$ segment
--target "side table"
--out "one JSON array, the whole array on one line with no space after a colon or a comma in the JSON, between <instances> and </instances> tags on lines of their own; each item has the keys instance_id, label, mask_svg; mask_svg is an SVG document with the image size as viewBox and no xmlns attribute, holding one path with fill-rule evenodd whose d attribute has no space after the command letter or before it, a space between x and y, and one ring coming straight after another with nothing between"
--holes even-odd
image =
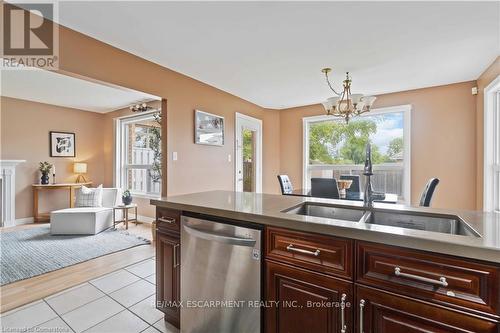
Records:
<instances>
[{"instance_id":1,"label":"side table","mask_svg":"<svg viewBox=\"0 0 500 333\"><path fill-rule=\"evenodd\" d=\"M87 186L92 185L92 182L88 182L84 183L67 183L45 184L32 184L33 194L33 215L35 223L44 222L50 222L50 213L39 213L39 192L43 191L50 190L64 189L69 190L69 206L70 208L74 207L75 202L75 195L74 191L79 188L83 186Z\"/></svg>"},{"instance_id":2,"label":"side table","mask_svg":"<svg viewBox=\"0 0 500 333\"><path fill-rule=\"evenodd\" d=\"M128 223L130 222L134 222L138 225L137 214L137 204L131 204L127 205L122 205L114 206L113 209L113 226L115 229L117 224L124 223L127 230L128 230ZM122 211L123 217L123 219L117 221L116 218L116 211ZM135 217L133 218L129 218L129 209L130 209L132 208L134 209Z\"/></svg>"}]
</instances>

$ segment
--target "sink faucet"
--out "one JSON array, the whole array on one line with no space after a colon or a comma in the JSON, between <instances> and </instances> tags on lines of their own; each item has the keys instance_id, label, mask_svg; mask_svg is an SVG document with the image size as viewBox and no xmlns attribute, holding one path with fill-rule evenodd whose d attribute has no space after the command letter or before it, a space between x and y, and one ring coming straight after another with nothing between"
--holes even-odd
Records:
<instances>
[{"instance_id":1,"label":"sink faucet","mask_svg":"<svg viewBox=\"0 0 500 333\"><path fill-rule=\"evenodd\" d=\"M371 177L373 174L372 166L371 151L371 146L369 142L366 146L366 153L364 170L363 175L366 176L366 180L365 185L363 203L364 201L364 207L372 207L374 198L374 195L371 182Z\"/></svg>"},{"instance_id":2,"label":"sink faucet","mask_svg":"<svg viewBox=\"0 0 500 333\"><path fill-rule=\"evenodd\" d=\"M369 142L366 146L366 151L365 164L363 173L366 177L365 185L363 202L365 208L371 208L373 205L373 201L383 199L385 198L385 194L383 193L373 191L371 180L371 176L373 175L372 165L371 146Z\"/></svg>"}]
</instances>

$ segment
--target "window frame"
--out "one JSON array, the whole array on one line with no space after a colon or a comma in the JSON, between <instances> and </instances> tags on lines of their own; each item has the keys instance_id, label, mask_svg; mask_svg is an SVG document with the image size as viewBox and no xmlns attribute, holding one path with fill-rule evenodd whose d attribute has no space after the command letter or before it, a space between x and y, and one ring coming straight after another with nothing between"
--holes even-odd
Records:
<instances>
[{"instance_id":1,"label":"window frame","mask_svg":"<svg viewBox=\"0 0 500 333\"><path fill-rule=\"evenodd\" d=\"M359 117L364 117L384 114L389 113L403 113L404 152L403 170L404 174L403 178L404 184L404 198L403 203L407 204L411 204L411 114L412 106L408 104L389 107L371 109L371 111L361 115ZM342 119L326 115L317 116L303 117L303 144L302 179L302 188L307 188L307 175L309 156L309 125L312 123L330 120L342 121Z\"/></svg>"},{"instance_id":2,"label":"window frame","mask_svg":"<svg viewBox=\"0 0 500 333\"><path fill-rule=\"evenodd\" d=\"M148 120L154 120L154 115L161 111L158 109L154 109L154 110L126 116L114 118L114 149L113 186L118 188L125 189L127 186L127 170L132 169L150 169L149 165L137 164L130 164L126 163L128 155L125 142L126 131L124 130L128 124ZM135 197L153 199L157 199L161 197L161 193L147 193L130 191Z\"/></svg>"},{"instance_id":3,"label":"window frame","mask_svg":"<svg viewBox=\"0 0 500 333\"><path fill-rule=\"evenodd\" d=\"M500 132L500 74L484 89L484 136L483 185L483 210L488 212L493 211L500 211L500 187L498 177L500 177Z\"/></svg>"}]
</instances>

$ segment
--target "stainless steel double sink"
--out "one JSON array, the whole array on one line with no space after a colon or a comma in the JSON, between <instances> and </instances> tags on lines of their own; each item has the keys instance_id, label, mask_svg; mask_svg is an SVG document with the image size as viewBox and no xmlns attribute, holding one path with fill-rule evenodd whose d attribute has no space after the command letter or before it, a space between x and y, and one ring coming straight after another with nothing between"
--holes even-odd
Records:
<instances>
[{"instance_id":1,"label":"stainless steel double sink","mask_svg":"<svg viewBox=\"0 0 500 333\"><path fill-rule=\"evenodd\" d=\"M435 232L454 235L458 235L476 237L482 236L458 216L420 212L407 212L378 209L367 209L363 207L350 207L339 205L333 205L310 202L306 202L288 209L282 212L290 214L294 214L332 219L377 225L382 225L402 228Z\"/></svg>"}]
</instances>

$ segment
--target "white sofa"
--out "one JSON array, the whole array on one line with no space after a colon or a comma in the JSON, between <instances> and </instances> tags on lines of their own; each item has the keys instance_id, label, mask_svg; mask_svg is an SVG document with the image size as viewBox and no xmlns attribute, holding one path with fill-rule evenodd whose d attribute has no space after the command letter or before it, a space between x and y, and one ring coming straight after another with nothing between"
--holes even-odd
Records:
<instances>
[{"instance_id":1,"label":"white sofa","mask_svg":"<svg viewBox=\"0 0 500 333\"><path fill-rule=\"evenodd\" d=\"M102 199L102 207L80 207L63 209L51 212L50 226L51 234L58 235L92 234L96 234L112 226L113 224L113 207L119 204L121 200L121 190L117 188L103 188ZM122 217L116 216L117 220Z\"/></svg>"}]
</instances>

